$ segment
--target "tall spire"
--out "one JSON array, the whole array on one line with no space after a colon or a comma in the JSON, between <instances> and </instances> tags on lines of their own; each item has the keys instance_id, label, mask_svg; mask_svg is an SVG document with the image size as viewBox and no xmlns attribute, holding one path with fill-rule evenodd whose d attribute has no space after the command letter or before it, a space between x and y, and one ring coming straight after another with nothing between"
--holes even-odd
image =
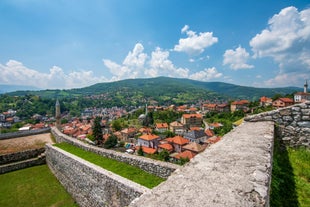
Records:
<instances>
[{"instance_id":1,"label":"tall spire","mask_svg":"<svg viewBox=\"0 0 310 207\"><path fill-rule=\"evenodd\" d=\"M306 79L306 81L304 85L304 93L307 93L308 84Z\"/></svg>"},{"instance_id":2,"label":"tall spire","mask_svg":"<svg viewBox=\"0 0 310 207\"><path fill-rule=\"evenodd\" d=\"M55 111L56 125L57 128L60 129L60 121L61 117L60 108L59 100L57 98L55 106Z\"/></svg>"}]
</instances>

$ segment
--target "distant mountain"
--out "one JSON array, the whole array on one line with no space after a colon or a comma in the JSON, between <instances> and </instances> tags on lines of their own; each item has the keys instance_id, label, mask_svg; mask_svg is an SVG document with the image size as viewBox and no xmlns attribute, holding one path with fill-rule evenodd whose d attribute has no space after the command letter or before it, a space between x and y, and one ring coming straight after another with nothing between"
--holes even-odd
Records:
<instances>
[{"instance_id":1,"label":"distant mountain","mask_svg":"<svg viewBox=\"0 0 310 207\"><path fill-rule=\"evenodd\" d=\"M10 93L8 95L21 95L30 94L37 95L48 98L67 98L87 96L97 95L101 94L103 98L107 98L116 103L121 102L125 104L132 102L136 103L139 102L145 102L146 100L155 100L160 102L169 101L169 102L182 103L186 101L203 100L209 99L212 100L244 99L253 100L257 100L262 96L272 97L276 94L286 95L298 91L302 91L302 89L297 87L271 88L259 88L242 86L220 82L204 82L187 79L183 79L163 77L156 77L158 78L138 79L129 79L115 82L103 83L99 83L85 88L65 90L51 90L29 91L21 91Z\"/></svg>"},{"instance_id":2,"label":"distant mountain","mask_svg":"<svg viewBox=\"0 0 310 207\"><path fill-rule=\"evenodd\" d=\"M41 89L32 86L28 86L16 85L6 85L2 84L1 86L0 84L0 94L12 92L17 91L30 91L39 90Z\"/></svg>"}]
</instances>

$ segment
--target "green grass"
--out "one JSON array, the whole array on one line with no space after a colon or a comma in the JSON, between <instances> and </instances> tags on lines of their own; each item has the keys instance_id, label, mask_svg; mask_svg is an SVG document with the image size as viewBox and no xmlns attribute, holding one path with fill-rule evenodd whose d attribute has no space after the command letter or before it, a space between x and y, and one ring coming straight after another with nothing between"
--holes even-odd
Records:
<instances>
[{"instance_id":1,"label":"green grass","mask_svg":"<svg viewBox=\"0 0 310 207\"><path fill-rule=\"evenodd\" d=\"M74 146L67 143L61 143L53 145L57 147L58 147L68 152L84 159L105 169L126 178L142 185L149 188L152 188L156 186L165 180L165 179L146 172L137 167L129 165L129 164L121 162L108 158L104 157L92 152L86 151L80 148Z\"/></svg>"},{"instance_id":2,"label":"green grass","mask_svg":"<svg viewBox=\"0 0 310 207\"><path fill-rule=\"evenodd\" d=\"M55 207L66 206L70 207L77 206L74 201L54 176L49 169L47 165L41 165L16 171L0 175L0 206L7 207L16 207L20 206L27 207L44 207L51 206Z\"/></svg>"},{"instance_id":3,"label":"green grass","mask_svg":"<svg viewBox=\"0 0 310 207\"><path fill-rule=\"evenodd\" d=\"M291 207L310 207L310 149L300 148L295 149L286 147L282 145L276 139L275 143L273 161L273 166L271 188L270 205L278 207L284 206Z\"/></svg>"},{"instance_id":4,"label":"green grass","mask_svg":"<svg viewBox=\"0 0 310 207\"><path fill-rule=\"evenodd\" d=\"M300 206L305 206L309 207L310 205L310 150L308 149L303 148L295 149L289 148L288 151L290 161L293 168L293 172L295 181L297 195Z\"/></svg>"}]
</instances>

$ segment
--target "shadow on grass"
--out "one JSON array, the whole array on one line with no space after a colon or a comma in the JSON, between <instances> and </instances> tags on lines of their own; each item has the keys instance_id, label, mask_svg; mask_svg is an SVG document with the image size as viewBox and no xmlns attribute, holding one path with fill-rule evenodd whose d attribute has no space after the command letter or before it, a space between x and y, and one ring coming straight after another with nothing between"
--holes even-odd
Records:
<instances>
[{"instance_id":1,"label":"shadow on grass","mask_svg":"<svg viewBox=\"0 0 310 207\"><path fill-rule=\"evenodd\" d=\"M299 205L297 196L293 170L292 166L290 162L288 152L286 147L280 140L279 136L276 136L274 146L273 162L272 177L271 185L270 204L271 207L298 207Z\"/></svg>"}]
</instances>

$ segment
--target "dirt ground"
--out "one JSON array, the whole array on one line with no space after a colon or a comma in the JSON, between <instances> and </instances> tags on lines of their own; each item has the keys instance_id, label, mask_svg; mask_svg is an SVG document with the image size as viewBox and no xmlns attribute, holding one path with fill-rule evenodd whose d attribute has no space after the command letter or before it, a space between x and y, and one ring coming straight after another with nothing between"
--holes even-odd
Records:
<instances>
[{"instance_id":1,"label":"dirt ground","mask_svg":"<svg viewBox=\"0 0 310 207\"><path fill-rule=\"evenodd\" d=\"M3 154L7 154L26 150L39 148L44 147L45 144L48 143L53 143L52 139L51 138L51 134L49 133L46 133L42 134L34 135L22 137L9 139L4 140L0 140L0 155Z\"/></svg>"}]
</instances>

